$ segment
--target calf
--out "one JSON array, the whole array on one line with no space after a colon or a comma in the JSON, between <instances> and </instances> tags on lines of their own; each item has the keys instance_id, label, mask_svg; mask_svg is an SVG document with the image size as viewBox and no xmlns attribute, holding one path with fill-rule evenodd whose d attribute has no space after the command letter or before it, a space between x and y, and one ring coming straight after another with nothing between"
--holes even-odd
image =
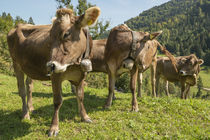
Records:
<instances>
[{"instance_id":1,"label":"calf","mask_svg":"<svg viewBox=\"0 0 210 140\"><path fill-rule=\"evenodd\" d=\"M203 60L202 59L198 59L194 54L192 54L188 56L184 56L176 57L176 65L178 72L176 71L168 58L164 57L158 57L157 61L156 72L156 83L152 86L156 86L156 93L158 90L159 80L161 76L166 82L166 85L165 90L167 95L169 95L168 88L168 81L171 82L180 82L181 86L181 97L182 99L186 99L190 89L190 86L194 86L195 85L197 81L197 77L200 71L200 65L203 64Z\"/></svg>"}]
</instances>

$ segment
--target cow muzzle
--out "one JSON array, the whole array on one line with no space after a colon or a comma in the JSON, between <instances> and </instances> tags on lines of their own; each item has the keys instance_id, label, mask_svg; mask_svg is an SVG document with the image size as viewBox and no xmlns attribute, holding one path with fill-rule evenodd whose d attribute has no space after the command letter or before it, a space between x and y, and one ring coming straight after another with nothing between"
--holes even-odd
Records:
<instances>
[{"instance_id":1,"label":"cow muzzle","mask_svg":"<svg viewBox=\"0 0 210 140\"><path fill-rule=\"evenodd\" d=\"M180 70L179 74L182 76L187 76L187 72L182 70Z\"/></svg>"},{"instance_id":2,"label":"cow muzzle","mask_svg":"<svg viewBox=\"0 0 210 140\"><path fill-rule=\"evenodd\" d=\"M197 75L195 73L187 71L181 70L179 72L180 77L181 76L192 76Z\"/></svg>"},{"instance_id":3,"label":"cow muzzle","mask_svg":"<svg viewBox=\"0 0 210 140\"><path fill-rule=\"evenodd\" d=\"M55 61L51 61L46 64L47 70L47 76L50 76L54 73L60 73L65 72L68 66L73 65L71 64L65 64L63 65Z\"/></svg>"}]
</instances>

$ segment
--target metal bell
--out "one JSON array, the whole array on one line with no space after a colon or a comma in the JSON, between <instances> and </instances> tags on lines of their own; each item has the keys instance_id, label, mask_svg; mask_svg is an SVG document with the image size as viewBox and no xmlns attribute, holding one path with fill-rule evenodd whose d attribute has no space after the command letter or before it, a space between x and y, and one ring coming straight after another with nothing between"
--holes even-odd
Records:
<instances>
[{"instance_id":1,"label":"metal bell","mask_svg":"<svg viewBox=\"0 0 210 140\"><path fill-rule=\"evenodd\" d=\"M134 65L134 61L131 59L129 58L123 61L123 68L131 70L132 69Z\"/></svg>"},{"instance_id":2,"label":"metal bell","mask_svg":"<svg viewBox=\"0 0 210 140\"><path fill-rule=\"evenodd\" d=\"M80 64L82 69L84 72L88 72L92 71L92 64L90 60L88 59L83 59Z\"/></svg>"}]
</instances>

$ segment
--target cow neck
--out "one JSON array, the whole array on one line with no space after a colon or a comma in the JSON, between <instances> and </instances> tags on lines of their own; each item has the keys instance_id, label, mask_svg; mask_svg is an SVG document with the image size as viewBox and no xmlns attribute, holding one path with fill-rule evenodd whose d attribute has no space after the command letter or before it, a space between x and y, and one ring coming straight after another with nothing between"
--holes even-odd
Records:
<instances>
[{"instance_id":1,"label":"cow neck","mask_svg":"<svg viewBox=\"0 0 210 140\"><path fill-rule=\"evenodd\" d=\"M138 32L134 31L131 31L132 37L132 43L130 52L129 57L134 60L135 60L137 56L136 51L137 53L136 49L137 51L138 37Z\"/></svg>"},{"instance_id":2,"label":"cow neck","mask_svg":"<svg viewBox=\"0 0 210 140\"><path fill-rule=\"evenodd\" d=\"M86 48L84 56L84 59L88 59L90 54L90 46L89 42L90 44L89 33L89 28L87 28L86 31Z\"/></svg>"}]
</instances>

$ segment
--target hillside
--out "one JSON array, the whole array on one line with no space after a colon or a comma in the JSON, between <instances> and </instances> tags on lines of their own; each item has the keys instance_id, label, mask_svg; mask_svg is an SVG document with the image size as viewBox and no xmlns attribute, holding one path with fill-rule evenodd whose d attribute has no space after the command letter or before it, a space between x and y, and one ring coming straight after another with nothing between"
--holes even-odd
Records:
<instances>
[{"instance_id":1,"label":"hillside","mask_svg":"<svg viewBox=\"0 0 210 140\"><path fill-rule=\"evenodd\" d=\"M210 139L210 128L209 124L210 114L210 104L209 100L192 99L184 100L176 98L152 98L148 96L138 99L139 103L139 112L130 112L131 104L131 93L117 93L116 95L118 99L114 101L112 107L108 110L103 109L107 94L107 89L98 90L91 88L85 88L85 103L86 109L89 115L93 120L93 124L84 123L80 122L80 118L78 114L77 104L75 96L70 91L70 87L67 82L63 84L63 104L60 111L60 132L56 139L89 139L93 140L104 139L190 139ZM47 135L47 131L50 125L53 112L53 105L51 87L45 86L40 82L36 80L34 87L33 100L35 111L35 113L31 114L31 121L21 121L20 117L21 115L21 98L18 96L16 82L15 78L5 75L0 74L0 140L15 139L48 139Z\"/></svg>"},{"instance_id":2,"label":"hillside","mask_svg":"<svg viewBox=\"0 0 210 140\"><path fill-rule=\"evenodd\" d=\"M148 10L143 12L136 17L132 18L125 22L128 26L134 30L150 31L150 32L154 31L163 30L163 32L159 39L161 43L165 45L169 51L177 55L189 55L190 53L194 53L200 58L204 59L206 65L210 65L210 7L210 0L172 0L160 6L154 7Z\"/></svg>"}]
</instances>

